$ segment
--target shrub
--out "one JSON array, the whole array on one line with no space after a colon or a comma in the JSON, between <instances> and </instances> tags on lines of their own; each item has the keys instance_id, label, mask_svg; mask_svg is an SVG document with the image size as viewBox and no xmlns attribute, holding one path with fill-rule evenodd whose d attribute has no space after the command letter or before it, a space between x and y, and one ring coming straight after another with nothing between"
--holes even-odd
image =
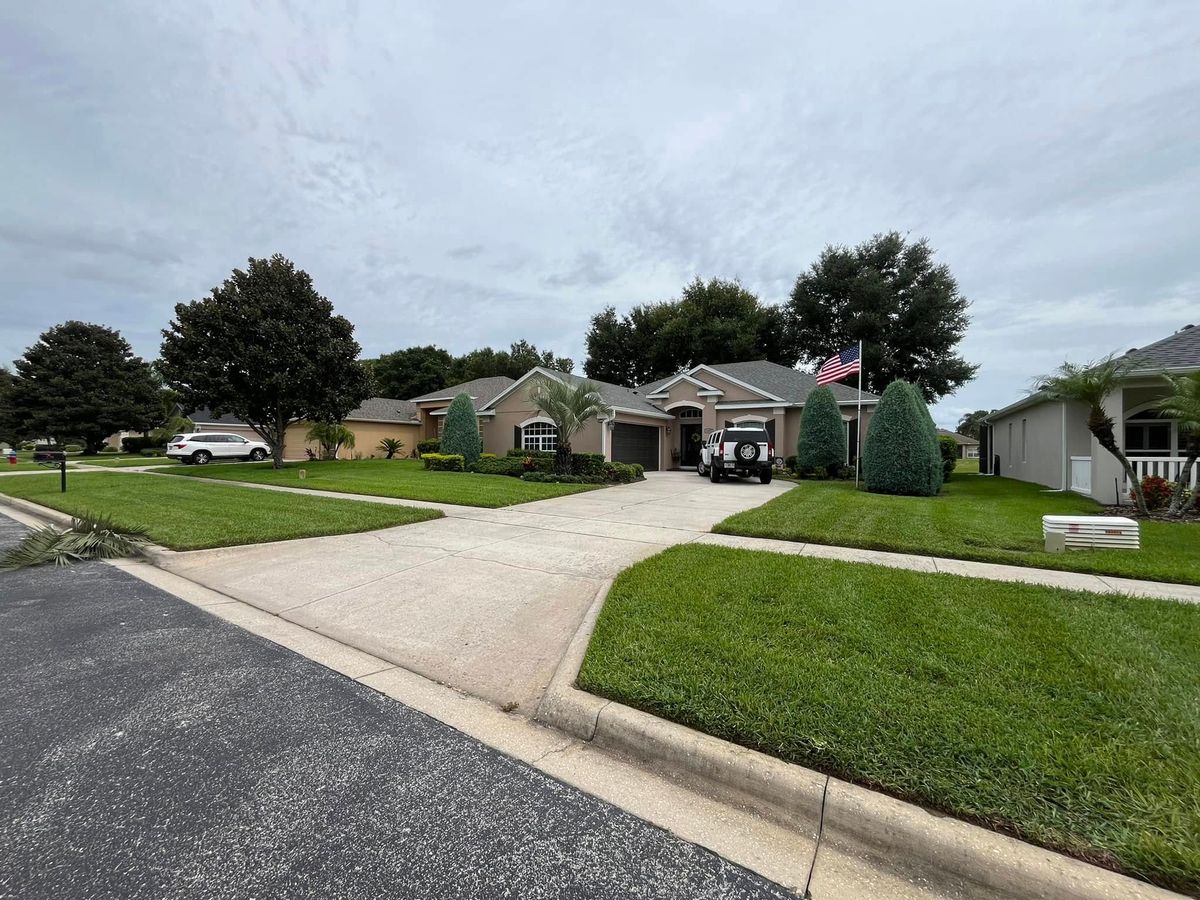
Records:
<instances>
[{"instance_id":1,"label":"shrub","mask_svg":"<svg viewBox=\"0 0 1200 900\"><path fill-rule=\"evenodd\" d=\"M879 493L919 496L933 496L940 490L942 475L941 455L936 438L936 429L925 405L915 388L907 382L898 380L887 385L868 430L863 457L863 474L867 490Z\"/></svg>"},{"instance_id":2,"label":"shrub","mask_svg":"<svg viewBox=\"0 0 1200 900\"><path fill-rule=\"evenodd\" d=\"M1147 508L1152 510L1165 507L1170 501L1176 485L1157 475L1146 475L1141 480L1141 487Z\"/></svg>"},{"instance_id":3,"label":"shrub","mask_svg":"<svg viewBox=\"0 0 1200 900\"><path fill-rule=\"evenodd\" d=\"M121 447L124 452L134 454L140 453L142 450L151 448L160 445L153 436L129 436L121 439Z\"/></svg>"},{"instance_id":4,"label":"shrub","mask_svg":"<svg viewBox=\"0 0 1200 900\"><path fill-rule=\"evenodd\" d=\"M797 448L798 466L805 468L824 468L828 474L833 474L839 466L844 465L847 455L846 432L833 392L826 386L821 386L812 391L806 400L801 420Z\"/></svg>"},{"instance_id":5,"label":"shrub","mask_svg":"<svg viewBox=\"0 0 1200 900\"><path fill-rule=\"evenodd\" d=\"M461 472L465 470L465 461L463 455L457 454L428 453L421 456L425 469L439 471L452 471Z\"/></svg>"},{"instance_id":6,"label":"shrub","mask_svg":"<svg viewBox=\"0 0 1200 900\"><path fill-rule=\"evenodd\" d=\"M100 453L115 453L117 452L116 448L106 443L100 447L98 451Z\"/></svg>"},{"instance_id":7,"label":"shrub","mask_svg":"<svg viewBox=\"0 0 1200 900\"><path fill-rule=\"evenodd\" d=\"M838 468L836 472L836 477L841 480L853 480L855 477L855 470L854 466L844 465Z\"/></svg>"},{"instance_id":8,"label":"shrub","mask_svg":"<svg viewBox=\"0 0 1200 900\"><path fill-rule=\"evenodd\" d=\"M352 430L337 422L313 422L306 432L305 439L319 444L322 459L338 459L342 446L354 451L356 440L356 436Z\"/></svg>"},{"instance_id":9,"label":"shrub","mask_svg":"<svg viewBox=\"0 0 1200 900\"><path fill-rule=\"evenodd\" d=\"M619 462L605 462L601 469L601 476L606 482L621 483L630 483L643 478L643 467L639 464L630 464Z\"/></svg>"},{"instance_id":10,"label":"shrub","mask_svg":"<svg viewBox=\"0 0 1200 900\"><path fill-rule=\"evenodd\" d=\"M528 472L520 477L526 482L578 484L583 483L599 483L599 479L589 480L580 476L574 475L565 475L552 472Z\"/></svg>"},{"instance_id":11,"label":"shrub","mask_svg":"<svg viewBox=\"0 0 1200 900\"><path fill-rule=\"evenodd\" d=\"M479 474L500 475L518 477L522 476L526 471L523 460L516 457L493 457L489 458L482 458L468 469Z\"/></svg>"},{"instance_id":12,"label":"shrub","mask_svg":"<svg viewBox=\"0 0 1200 900\"><path fill-rule=\"evenodd\" d=\"M550 459L552 460L556 458L556 454L551 451L544 451L516 448L512 448L507 451L507 456L540 459Z\"/></svg>"},{"instance_id":13,"label":"shrub","mask_svg":"<svg viewBox=\"0 0 1200 900\"><path fill-rule=\"evenodd\" d=\"M960 447L953 437L946 435L939 435L938 440L943 476L943 481L949 480L956 466Z\"/></svg>"},{"instance_id":14,"label":"shrub","mask_svg":"<svg viewBox=\"0 0 1200 900\"><path fill-rule=\"evenodd\" d=\"M440 453L462 456L468 466L478 461L482 449L477 417L470 395L463 393L455 397L447 411L441 440Z\"/></svg>"},{"instance_id":15,"label":"shrub","mask_svg":"<svg viewBox=\"0 0 1200 900\"><path fill-rule=\"evenodd\" d=\"M786 457L784 463L784 468L789 471L794 473L798 471L798 455L791 455Z\"/></svg>"},{"instance_id":16,"label":"shrub","mask_svg":"<svg viewBox=\"0 0 1200 900\"><path fill-rule=\"evenodd\" d=\"M604 469L606 461L603 454L595 453L571 453L571 474L587 477L604 477Z\"/></svg>"},{"instance_id":17,"label":"shrub","mask_svg":"<svg viewBox=\"0 0 1200 900\"><path fill-rule=\"evenodd\" d=\"M420 440L415 447L419 455L423 455L427 453L438 453L440 450L440 441L435 438Z\"/></svg>"},{"instance_id":18,"label":"shrub","mask_svg":"<svg viewBox=\"0 0 1200 900\"><path fill-rule=\"evenodd\" d=\"M153 448L147 448L140 451L140 456L148 458L159 458L165 455L163 449Z\"/></svg>"},{"instance_id":19,"label":"shrub","mask_svg":"<svg viewBox=\"0 0 1200 900\"><path fill-rule=\"evenodd\" d=\"M380 440L375 449L377 449L385 454L384 459L393 459L395 455L403 449L404 443L398 439L388 437Z\"/></svg>"},{"instance_id":20,"label":"shrub","mask_svg":"<svg viewBox=\"0 0 1200 900\"><path fill-rule=\"evenodd\" d=\"M22 451L30 451L34 450L36 445L34 441L24 441L20 443L19 448Z\"/></svg>"},{"instance_id":21,"label":"shrub","mask_svg":"<svg viewBox=\"0 0 1200 900\"><path fill-rule=\"evenodd\" d=\"M68 453L78 453L82 451L82 446L78 444L66 444L64 447L64 451Z\"/></svg>"}]
</instances>

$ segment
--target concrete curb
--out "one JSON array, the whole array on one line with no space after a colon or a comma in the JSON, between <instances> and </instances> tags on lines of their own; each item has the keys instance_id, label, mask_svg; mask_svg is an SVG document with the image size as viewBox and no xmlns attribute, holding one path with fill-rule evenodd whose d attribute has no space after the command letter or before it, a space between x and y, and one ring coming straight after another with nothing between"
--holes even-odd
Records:
<instances>
[{"instance_id":1,"label":"concrete curb","mask_svg":"<svg viewBox=\"0 0 1200 900\"><path fill-rule=\"evenodd\" d=\"M1137 880L920 807L727 742L575 688L574 683L608 590L608 583L602 587L565 654L534 716L535 720L600 747L634 759L702 793L743 804L765 817L793 827L822 820L821 842L878 860L882 865L938 883L964 881L1007 897L1074 900L1124 900L1131 898L1178 898L1182 896ZM820 866L820 849L813 867Z\"/></svg>"},{"instance_id":2,"label":"concrete curb","mask_svg":"<svg viewBox=\"0 0 1200 900\"><path fill-rule=\"evenodd\" d=\"M22 499L0 494L0 505L9 507L37 521L62 527L70 526L74 516ZM178 552L153 544L147 544L144 548L143 557L156 565L174 557Z\"/></svg>"}]
</instances>

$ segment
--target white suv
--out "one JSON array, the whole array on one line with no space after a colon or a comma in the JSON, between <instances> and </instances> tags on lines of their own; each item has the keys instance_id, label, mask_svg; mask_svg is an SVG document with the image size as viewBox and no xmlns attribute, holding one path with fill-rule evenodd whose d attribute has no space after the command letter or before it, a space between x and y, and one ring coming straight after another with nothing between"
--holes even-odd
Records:
<instances>
[{"instance_id":1,"label":"white suv","mask_svg":"<svg viewBox=\"0 0 1200 900\"><path fill-rule=\"evenodd\" d=\"M702 447L697 469L698 474L702 476L707 474L713 483L719 482L724 474L745 477L757 474L763 484L771 483L773 447L768 433L764 427L757 423L744 423L712 432Z\"/></svg>"},{"instance_id":2,"label":"white suv","mask_svg":"<svg viewBox=\"0 0 1200 900\"><path fill-rule=\"evenodd\" d=\"M177 434L171 437L166 449L166 457L180 459L185 463L204 465L215 459L238 459L256 461L263 461L270 453L270 446L263 442L250 440L240 435L229 433L210 433Z\"/></svg>"}]
</instances>

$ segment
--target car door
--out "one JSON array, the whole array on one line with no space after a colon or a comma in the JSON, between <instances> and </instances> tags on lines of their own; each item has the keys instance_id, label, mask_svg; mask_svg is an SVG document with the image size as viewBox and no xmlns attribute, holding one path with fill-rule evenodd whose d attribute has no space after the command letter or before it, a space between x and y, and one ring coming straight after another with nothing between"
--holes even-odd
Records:
<instances>
[{"instance_id":1,"label":"car door","mask_svg":"<svg viewBox=\"0 0 1200 900\"><path fill-rule=\"evenodd\" d=\"M249 451L248 445L249 441L244 437L237 435L227 435L226 438L228 442L225 456L236 458L241 458L248 455Z\"/></svg>"}]
</instances>

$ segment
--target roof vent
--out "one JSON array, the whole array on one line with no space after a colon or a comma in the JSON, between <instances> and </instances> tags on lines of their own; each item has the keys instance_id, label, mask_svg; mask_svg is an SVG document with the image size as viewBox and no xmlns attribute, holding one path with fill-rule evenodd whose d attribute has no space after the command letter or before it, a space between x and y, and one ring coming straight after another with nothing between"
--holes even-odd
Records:
<instances>
[{"instance_id":1,"label":"roof vent","mask_svg":"<svg viewBox=\"0 0 1200 900\"><path fill-rule=\"evenodd\" d=\"M1188 331L1196 327L1194 324L1189 324L1182 327L1179 331Z\"/></svg>"},{"instance_id":2,"label":"roof vent","mask_svg":"<svg viewBox=\"0 0 1200 900\"><path fill-rule=\"evenodd\" d=\"M1138 349L1137 347L1133 347L1126 351L1126 355L1128 355L1137 351Z\"/></svg>"}]
</instances>

